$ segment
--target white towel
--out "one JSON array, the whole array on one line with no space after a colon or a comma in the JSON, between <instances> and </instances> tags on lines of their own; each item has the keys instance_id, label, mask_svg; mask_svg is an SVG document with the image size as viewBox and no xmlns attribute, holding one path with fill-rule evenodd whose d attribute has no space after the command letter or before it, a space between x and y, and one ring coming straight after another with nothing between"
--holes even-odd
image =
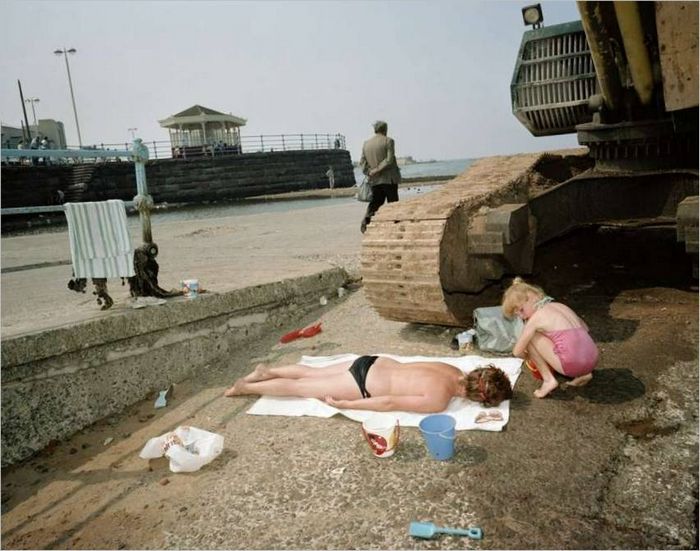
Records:
<instances>
[{"instance_id":1,"label":"white towel","mask_svg":"<svg viewBox=\"0 0 700 551\"><path fill-rule=\"evenodd\" d=\"M375 412L360 410L337 409L318 399L309 398L277 397L263 396L246 413L256 415L303 416L330 417L339 413L355 421L362 422ZM501 431L509 419L509 400L494 408L485 408L481 404L462 398L453 398L444 412L456 418L456 430L474 430ZM505 372L514 387L521 370L522 359L516 358L485 358L477 356L449 357L426 357L422 356L406 357L383 354L376 354L391 358L399 362L438 361L453 365L466 372L491 363ZM353 353L343 355L322 357L302 356L299 364L320 368L357 358ZM417 426L426 414L403 412L391 412L399 418L400 426ZM501 414L503 420L475 423L477 414L487 411L498 410Z\"/></svg>"},{"instance_id":2,"label":"white towel","mask_svg":"<svg viewBox=\"0 0 700 551\"><path fill-rule=\"evenodd\" d=\"M66 203L64 206L68 225L70 248L75 278L95 278L130 277L135 275L133 264L133 250L128 230L124 202L120 200L110 200L101 202Z\"/></svg>"}]
</instances>

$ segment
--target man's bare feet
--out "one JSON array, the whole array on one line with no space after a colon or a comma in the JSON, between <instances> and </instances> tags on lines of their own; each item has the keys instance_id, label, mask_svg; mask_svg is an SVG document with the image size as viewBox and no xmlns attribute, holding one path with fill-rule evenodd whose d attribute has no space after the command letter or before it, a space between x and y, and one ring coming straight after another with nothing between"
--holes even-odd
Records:
<instances>
[{"instance_id":1,"label":"man's bare feet","mask_svg":"<svg viewBox=\"0 0 700 551\"><path fill-rule=\"evenodd\" d=\"M593 376L592 373L589 373L584 375L577 377L570 381L566 383L567 386L576 387L581 387L587 384L591 381Z\"/></svg>"},{"instance_id":2,"label":"man's bare feet","mask_svg":"<svg viewBox=\"0 0 700 551\"><path fill-rule=\"evenodd\" d=\"M226 390L224 394L225 397L231 397L239 395L246 395L245 388L247 382L243 379L238 379L233 386Z\"/></svg>"},{"instance_id":3,"label":"man's bare feet","mask_svg":"<svg viewBox=\"0 0 700 551\"><path fill-rule=\"evenodd\" d=\"M547 396L552 391L557 388L558 384L556 378L552 377L551 381L544 381L540 388L534 391L534 396L538 398L543 398Z\"/></svg>"},{"instance_id":4,"label":"man's bare feet","mask_svg":"<svg viewBox=\"0 0 700 551\"><path fill-rule=\"evenodd\" d=\"M243 380L247 382L254 382L261 381L273 378L269 373L270 368L261 363L256 366L253 372L243 377Z\"/></svg>"}]
</instances>

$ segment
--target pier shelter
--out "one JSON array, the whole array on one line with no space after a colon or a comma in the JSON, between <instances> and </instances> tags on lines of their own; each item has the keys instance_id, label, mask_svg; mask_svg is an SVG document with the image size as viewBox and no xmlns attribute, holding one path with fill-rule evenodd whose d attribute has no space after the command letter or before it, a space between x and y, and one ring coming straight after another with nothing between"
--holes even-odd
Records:
<instances>
[{"instance_id":1,"label":"pier shelter","mask_svg":"<svg viewBox=\"0 0 700 551\"><path fill-rule=\"evenodd\" d=\"M170 138L173 158L199 157L219 153L241 153L241 146L240 127L244 126L248 120L230 114L226 114L200 105L195 105L165 119L158 121L161 127L168 129Z\"/></svg>"}]
</instances>

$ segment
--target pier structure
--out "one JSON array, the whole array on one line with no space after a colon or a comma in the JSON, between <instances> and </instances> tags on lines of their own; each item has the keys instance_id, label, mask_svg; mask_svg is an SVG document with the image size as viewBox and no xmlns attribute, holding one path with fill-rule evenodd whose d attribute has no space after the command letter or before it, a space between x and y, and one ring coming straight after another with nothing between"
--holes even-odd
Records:
<instances>
[{"instance_id":1,"label":"pier structure","mask_svg":"<svg viewBox=\"0 0 700 551\"><path fill-rule=\"evenodd\" d=\"M161 127L168 129L170 138L172 157L177 158L196 157L215 154L213 152L242 153L240 128L246 124L246 119L229 114L223 113L197 104L180 112L158 121Z\"/></svg>"}]
</instances>

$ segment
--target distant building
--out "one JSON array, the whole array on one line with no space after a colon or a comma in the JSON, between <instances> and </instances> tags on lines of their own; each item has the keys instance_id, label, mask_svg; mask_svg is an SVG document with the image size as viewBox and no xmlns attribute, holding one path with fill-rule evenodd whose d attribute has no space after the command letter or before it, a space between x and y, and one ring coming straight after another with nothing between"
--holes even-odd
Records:
<instances>
[{"instance_id":1,"label":"distant building","mask_svg":"<svg viewBox=\"0 0 700 551\"><path fill-rule=\"evenodd\" d=\"M416 164L416 162L413 158L412 156L407 156L403 157L398 157L396 160L398 166L403 166L407 165Z\"/></svg>"},{"instance_id":2,"label":"distant building","mask_svg":"<svg viewBox=\"0 0 700 551\"><path fill-rule=\"evenodd\" d=\"M66 149L66 140L63 122L50 119L39 119L38 124L38 132L41 137L45 136L48 138L51 149ZM35 126L30 126L31 135L34 136L36 132Z\"/></svg>"},{"instance_id":3,"label":"distant building","mask_svg":"<svg viewBox=\"0 0 700 551\"><path fill-rule=\"evenodd\" d=\"M161 127L168 129L174 157L182 156L183 151L188 155L203 151L203 148L214 147L223 147L229 150L240 152L240 128L246 124L248 120L229 114L225 114L199 105L195 105L165 119L158 121Z\"/></svg>"},{"instance_id":4,"label":"distant building","mask_svg":"<svg viewBox=\"0 0 700 551\"><path fill-rule=\"evenodd\" d=\"M2 148L16 149L18 144L23 138L23 133L21 128L12 127L1 124L1 132L0 141Z\"/></svg>"}]
</instances>

